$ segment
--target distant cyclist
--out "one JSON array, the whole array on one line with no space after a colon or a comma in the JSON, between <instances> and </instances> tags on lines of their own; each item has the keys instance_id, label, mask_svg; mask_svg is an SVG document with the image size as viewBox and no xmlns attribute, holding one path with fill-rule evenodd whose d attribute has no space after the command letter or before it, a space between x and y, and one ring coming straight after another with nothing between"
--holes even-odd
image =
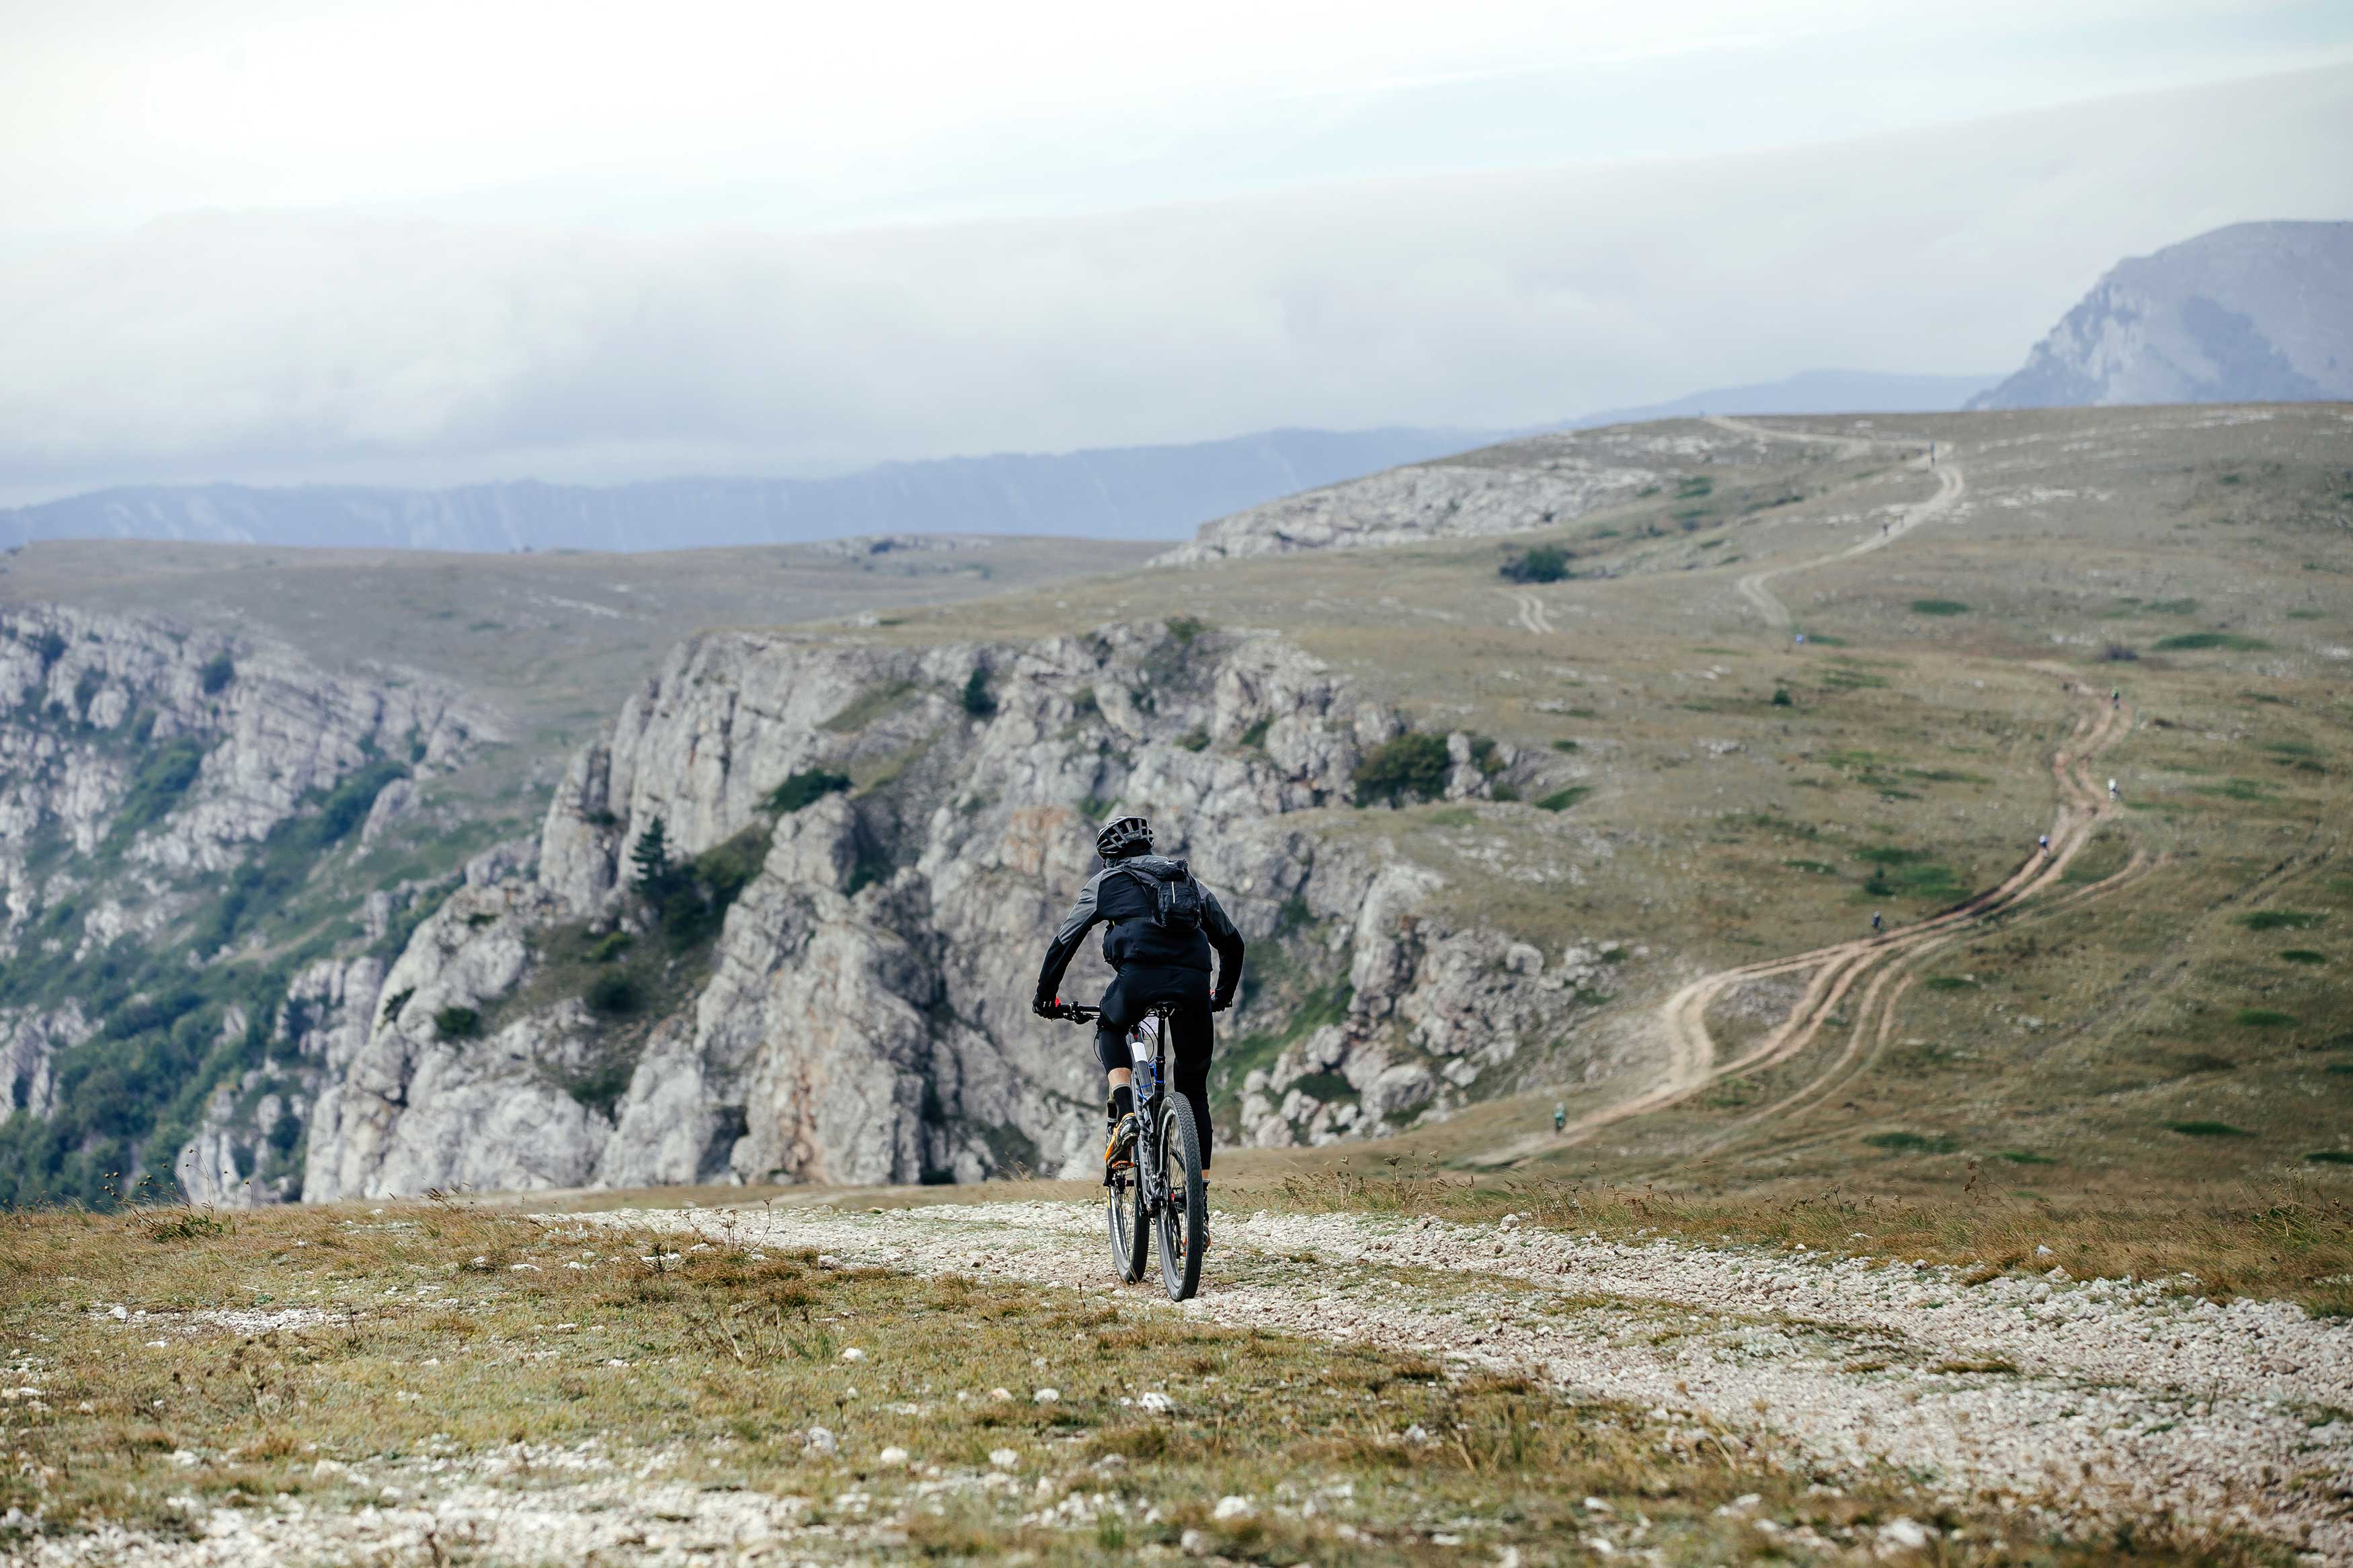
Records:
<instances>
[{"instance_id":1,"label":"distant cyclist","mask_svg":"<svg viewBox=\"0 0 2353 1568\"><path fill-rule=\"evenodd\" d=\"M1091 879L1052 940L1039 973L1032 1006L1040 1016L1060 1016L1058 985L1088 931L1099 922L1108 923L1102 952L1116 975L1103 997L1094 1048L1109 1081L1107 1166L1127 1159L1134 1140L1134 1095L1126 1037L1155 1003L1173 1004L1170 1031L1173 1086L1189 1102L1199 1136L1202 1167L1210 1164L1211 1126L1205 1084L1215 1040L1211 1015L1229 1007L1241 974L1246 944L1214 895L1193 877L1186 862L1155 855L1153 831L1145 818L1124 815L1103 826L1094 843L1107 865ZM1213 948L1218 958L1214 990L1211 979Z\"/></svg>"}]
</instances>

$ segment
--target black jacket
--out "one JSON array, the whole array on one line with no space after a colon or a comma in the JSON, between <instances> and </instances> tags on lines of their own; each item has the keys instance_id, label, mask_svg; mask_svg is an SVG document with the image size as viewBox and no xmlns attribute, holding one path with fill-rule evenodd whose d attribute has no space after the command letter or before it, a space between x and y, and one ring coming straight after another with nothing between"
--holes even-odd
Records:
<instances>
[{"instance_id":1,"label":"black jacket","mask_svg":"<svg viewBox=\"0 0 2353 1568\"><path fill-rule=\"evenodd\" d=\"M1039 975L1036 998L1039 1004L1053 1002L1061 978L1087 931L1099 921L1109 923L1102 951L1113 970L1139 967L1176 968L1210 973L1212 948L1219 957L1214 1002L1229 1004L1238 985L1244 958L1245 942L1213 894L1202 887L1203 919L1199 930L1166 930L1156 924L1157 895L1143 879L1173 870L1177 863L1160 856L1139 856L1108 866L1092 878L1053 938Z\"/></svg>"}]
</instances>

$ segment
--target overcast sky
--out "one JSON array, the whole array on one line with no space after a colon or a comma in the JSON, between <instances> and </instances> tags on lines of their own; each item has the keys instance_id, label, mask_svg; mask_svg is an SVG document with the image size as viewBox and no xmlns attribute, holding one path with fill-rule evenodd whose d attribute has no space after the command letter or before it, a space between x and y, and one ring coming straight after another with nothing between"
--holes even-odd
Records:
<instances>
[{"instance_id":1,"label":"overcast sky","mask_svg":"<svg viewBox=\"0 0 2353 1568\"><path fill-rule=\"evenodd\" d=\"M2353 5L2152 0L1886 5L1878 0L1649 0L1638 5L1045 5L858 6L171 3L0 4L0 501L136 479L622 479L694 469L782 472L955 452L1198 438L1276 425L1520 424L1817 366L2002 371L2110 264L2225 221L2353 215Z\"/></svg>"}]
</instances>

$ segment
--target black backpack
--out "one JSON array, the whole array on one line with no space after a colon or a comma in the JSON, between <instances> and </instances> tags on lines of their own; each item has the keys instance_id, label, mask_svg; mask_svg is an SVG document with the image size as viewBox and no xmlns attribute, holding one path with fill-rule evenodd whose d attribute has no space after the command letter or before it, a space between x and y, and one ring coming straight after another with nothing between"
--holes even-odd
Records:
<instances>
[{"instance_id":1,"label":"black backpack","mask_svg":"<svg viewBox=\"0 0 2353 1568\"><path fill-rule=\"evenodd\" d=\"M1183 860L1163 862L1169 869L1165 874L1133 864L1122 864L1117 867L1141 882L1155 898L1154 924L1166 931L1198 931L1205 917L1205 894Z\"/></svg>"}]
</instances>

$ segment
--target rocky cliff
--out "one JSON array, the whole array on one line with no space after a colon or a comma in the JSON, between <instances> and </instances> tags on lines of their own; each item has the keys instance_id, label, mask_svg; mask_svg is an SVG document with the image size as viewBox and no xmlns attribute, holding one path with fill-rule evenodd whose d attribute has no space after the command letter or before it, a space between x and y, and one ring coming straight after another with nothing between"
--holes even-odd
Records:
<instances>
[{"instance_id":1,"label":"rocky cliff","mask_svg":"<svg viewBox=\"0 0 2353 1568\"><path fill-rule=\"evenodd\" d=\"M1401 859L1351 795L1364 758L1406 733L1402 721L1275 636L1217 633L1180 620L1022 644L926 646L744 634L708 635L683 645L570 767L539 836L535 867L461 889L424 922L386 974L369 1034L318 1098L302 1193L313 1199L476 1187L782 1180L855 1183L967 1180L1011 1169L1082 1170L1092 1153L1102 1089L1083 1035L1027 1010L1045 936L1092 868L1092 824L1114 805L1148 812L1224 898L1253 945L1243 1005L1229 1021L1219 1140L1282 1144L1395 1128L1511 1083L1521 1071L1607 1068L1580 1031L1602 942L1555 955L1432 912L1440 875ZM1456 735L1440 761L1448 795L1471 799L1537 779L1544 762ZM1086 995L1106 977L1090 952L1064 988ZM649 868L643 850L657 824L675 862Z\"/></svg>"},{"instance_id":2,"label":"rocky cliff","mask_svg":"<svg viewBox=\"0 0 2353 1568\"><path fill-rule=\"evenodd\" d=\"M2117 265L2032 350L2024 368L1969 403L1972 409L2183 403L2311 401L2353 397L2353 223L2276 223L2232 225Z\"/></svg>"},{"instance_id":3,"label":"rocky cliff","mask_svg":"<svg viewBox=\"0 0 2353 1568\"><path fill-rule=\"evenodd\" d=\"M378 678L326 676L281 647L138 617L49 606L0 610L0 1199L97 1198L179 1172L192 1194L222 1199L221 1172L244 1160L237 1186L263 1167L274 1135L283 1179L310 1097L301 1081L280 1085L272 1059L296 1060L327 990L339 1004L350 984L306 976L331 954L386 939L415 889L364 891L337 883L326 852L371 842L416 804L415 781L450 764L492 723L448 688L390 671ZM184 1150L174 1140L196 1125L208 1131Z\"/></svg>"}]
</instances>

